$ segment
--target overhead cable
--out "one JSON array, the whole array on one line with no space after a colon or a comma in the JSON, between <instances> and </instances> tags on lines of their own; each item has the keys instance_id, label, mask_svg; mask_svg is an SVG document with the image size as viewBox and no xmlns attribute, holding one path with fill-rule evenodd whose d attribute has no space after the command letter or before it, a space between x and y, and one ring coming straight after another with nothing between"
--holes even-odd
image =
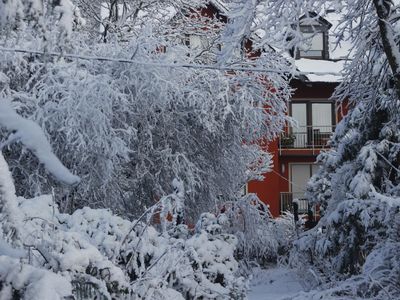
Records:
<instances>
[{"instance_id":1,"label":"overhead cable","mask_svg":"<svg viewBox=\"0 0 400 300\"><path fill-rule=\"evenodd\" d=\"M44 56L61 57L75 59L95 61L103 61L123 63L133 64L157 67L174 68L181 68L204 69L208 70L231 71L239 71L263 73L276 73L283 74L287 72L283 70L254 67L240 67L230 66L212 65L188 64L176 63L170 64L157 62L141 61L131 59L108 57L84 55L71 53L53 52L20 48L12 48L0 47L0 51L5 52L24 53ZM340 73L332 72L301 72L296 70L294 75L317 75L321 76L326 75L340 76Z\"/></svg>"}]
</instances>

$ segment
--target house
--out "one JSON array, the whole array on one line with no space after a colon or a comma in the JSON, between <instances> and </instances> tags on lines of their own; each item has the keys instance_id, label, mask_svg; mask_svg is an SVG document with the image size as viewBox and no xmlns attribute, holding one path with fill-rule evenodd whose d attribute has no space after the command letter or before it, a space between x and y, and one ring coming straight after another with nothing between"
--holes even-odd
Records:
<instances>
[{"instance_id":1,"label":"house","mask_svg":"<svg viewBox=\"0 0 400 300\"><path fill-rule=\"evenodd\" d=\"M278 216L286 210L290 210L294 199L299 199L299 212L304 213L308 211L308 203L305 199L306 184L310 178L319 168L316 158L320 152L329 148L328 142L334 131L336 125L346 114L348 109L346 103L338 107L330 98L341 80L340 73L343 68L349 49L349 45L343 45L337 48L333 45L334 41L332 31L338 23L339 16L333 12L328 12L325 18L310 13L314 20L301 23L300 30L309 41L303 48L293 50L291 54L295 60L295 65L302 75L292 80L291 85L295 90L290 103L289 114L297 123L297 125L288 125L279 138L269 144L268 149L273 155L273 171L265 175L264 181L255 181L249 182L246 188L248 193L256 193L262 201L268 205L273 216Z\"/></svg>"},{"instance_id":2,"label":"house","mask_svg":"<svg viewBox=\"0 0 400 300\"><path fill-rule=\"evenodd\" d=\"M341 16L329 10L323 18L310 11L308 18L301 18L300 30L305 40L304 45L291 51L289 59L294 59L300 75L291 80L291 85L294 90L288 113L294 119L297 124L293 125L288 124L281 136L268 144L268 151L273 154L273 171L264 175L264 180L248 182L245 192L257 194L261 201L268 205L273 216L278 216L283 212L291 209L293 200L299 199L299 213L305 213L309 210L308 203L305 199L305 192L307 183L310 178L319 168L316 159L320 152L329 148L328 142L334 131L337 123L348 113L346 104L338 106L330 99L341 80L340 72L342 71L349 52L350 45L343 44L336 48L333 32L338 23ZM228 21L224 15L228 9L219 1L210 1L209 5L200 10L200 15L208 17L216 17L224 23ZM208 34L200 35L190 35L187 45L203 49L210 44L205 39ZM262 53L251 52L251 40L243 41L243 49L247 56L253 58Z\"/></svg>"}]
</instances>

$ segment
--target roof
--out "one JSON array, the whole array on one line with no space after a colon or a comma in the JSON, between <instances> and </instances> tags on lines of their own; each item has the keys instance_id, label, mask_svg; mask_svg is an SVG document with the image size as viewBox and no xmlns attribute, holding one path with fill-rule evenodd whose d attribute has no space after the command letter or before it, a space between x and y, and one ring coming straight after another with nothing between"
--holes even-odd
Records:
<instances>
[{"instance_id":1,"label":"roof","mask_svg":"<svg viewBox=\"0 0 400 300\"><path fill-rule=\"evenodd\" d=\"M299 79L314 82L340 82L342 79L342 71L346 62L349 58L349 54L352 47L351 43L347 41L343 41L338 46L336 42L337 38L336 33L338 27L341 23L342 14L327 9L323 15L319 15L314 12L309 12L308 16L311 18L306 19L306 15L301 17L302 25L311 25L316 26L320 25L327 30L329 39L328 44L329 56L329 60L323 59L308 59L304 58L295 60L289 52L282 53L281 49L274 47L270 47L281 54L292 62L298 71L303 73L315 73L313 74L300 74ZM259 29L252 36L252 40L260 40L262 45L266 33L263 29Z\"/></svg>"},{"instance_id":2,"label":"roof","mask_svg":"<svg viewBox=\"0 0 400 300\"><path fill-rule=\"evenodd\" d=\"M294 64L297 70L305 75L300 77L311 82L331 82L329 83L340 82L342 79L342 72L346 63L349 58L350 51L352 47L351 43L347 41L344 41L339 44L336 43L337 38L336 31L341 22L342 15L331 10L327 10L325 14L321 16L314 12L309 12L310 19L306 20L304 15L300 20L305 20L304 24L315 25L321 25L328 30L329 44L329 60L317 59L311 59L303 58L295 60L289 55L287 57L294 60ZM229 10L229 1L223 0L213 0L208 1L224 14L228 14Z\"/></svg>"},{"instance_id":3,"label":"roof","mask_svg":"<svg viewBox=\"0 0 400 300\"><path fill-rule=\"evenodd\" d=\"M308 25L314 25L314 23L315 21L315 24L320 24L327 27L329 30L332 26L332 23L331 23L326 19L314 12L310 12L309 11L308 16L315 19L313 19L314 22L311 22L310 23L310 19L306 19L306 15L303 15L300 19L300 21L304 20L303 24Z\"/></svg>"},{"instance_id":4,"label":"roof","mask_svg":"<svg viewBox=\"0 0 400 300\"><path fill-rule=\"evenodd\" d=\"M295 60L295 65L298 71L304 73L309 82L340 82L342 78L341 73L344 67L346 60L331 61L333 60L321 60L301 58L302 59ZM308 74L313 73L315 74Z\"/></svg>"}]
</instances>

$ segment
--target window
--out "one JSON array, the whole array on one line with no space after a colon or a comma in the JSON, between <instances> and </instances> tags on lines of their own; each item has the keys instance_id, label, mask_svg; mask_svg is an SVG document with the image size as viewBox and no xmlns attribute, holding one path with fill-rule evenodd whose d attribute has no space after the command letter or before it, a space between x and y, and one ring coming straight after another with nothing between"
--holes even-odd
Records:
<instances>
[{"instance_id":1,"label":"window","mask_svg":"<svg viewBox=\"0 0 400 300\"><path fill-rule=\"evenodd\" d=\"M333 123L332 116L333 112L332 111L332 104L330 103L312 103L311 106L311 113L312 117L311 124L314 130L318 130L321 132L332 132L332 121Z\"/></svg>"},{"instance_id":2,"label":"window","mask_svg":"<svg viewBox=\"0 0 400 300\"><path fill-rule=\"evenodd\" d=\"M297 122L299 127L311 126L320 130L324 132L332 132L332 126L334 123L334 104L331 102L314 102L310 101L304 102L291 102L291 115Z\"/></svg>"},{"instance_id":3,"label":"window","mask_svg":"<svg viewBox=\"0 0 400 300\"><path fill-rule=\"evenodd\" d=\"M204 51L209 49L209 42L206 36L202 35L193 34L186 36L185 43L190 49L190 56L194 57L200 54Z\"/></svg>"},{"instance_id":4,"label":"window","mask_svg":"<svg viewBox=\"0 0 400 300\"><path fill-rule=\"evenodd\" d=\"M307 104L305 103L292 103L292 116L297 122L297 126L293 127L292 130L295 138L294 141L294 147L297 148L301 147L300 148L304 147L308 144L307 125Z\"/></svg>"},{"instance_id":5,"label":"window","mask_svg":"<svg viewBox=\"0 0 400 300\"><path fill-rule=\"evenodd\" d=\"M202 51L208 48L208 41L206 37L205 36L195 35L190 35L189 38L189 45L192 50L198 51Z\"/></svg>"},{"instance_id":6,"label":"window","mask_svg":"<svg viewBox=\"0 0 400 300\"><path fill-rule=\"evenodd\" d=\"M240 196L242 196L242 197L248 194L248 183L247 183L241 188L240 192Z\"/></svg>"},{"instance_id":7,"label":"window","mask_svg":"<svg viewBox=\"0 0 400 300\"><path fill-rule=\"evenodd\" d=\"M312 163L314 164L290 164L291 190L293 194L293 198L297 198L300 199L304 198L304 192L306 188L308 182L311 177L317 172L319 168L318 164Z\"/></svg>"},{"instance_id":8,"label":"window","mask_svg":"<svg viewBox=\"0 0 400 300\"><path fill-rule=\"evenodd\" d=\"M242 60L245 56L245 48L243 42L235 46L233 49L233 51L231 56L232 60L237 61ZM219 44L218 43L217 53L225 50L226 45L223 43Z\"/></svg>"},{"instance_id":9,"label":"window","mask_svg":"<svg viewBox=\"0 0 400 300\"><path fill-rule=\"evenodd\" d=\"M324 147L329 139L334 129L335 120L334 109L334 104L330 102L314 102L309 101L305 102L292 102L291 107L291 115L298 125L294 126L290 129L290 135L292 137L290 146L294 148L320 147Z\"/></svg>"},{"instance_id":10,"label":"window","mask_svg":"<svg viewBox=\"0 0 400 300\"><path fill-rule=\"evenodd\" d=\"M300 50L300 57L309 57L313 58L315 57L319 58L323 58L324 46L324 36L322 32L317 32L315 33L303 33L304 42L303 46L303 50Z\"/></svg>"}]
</instances>

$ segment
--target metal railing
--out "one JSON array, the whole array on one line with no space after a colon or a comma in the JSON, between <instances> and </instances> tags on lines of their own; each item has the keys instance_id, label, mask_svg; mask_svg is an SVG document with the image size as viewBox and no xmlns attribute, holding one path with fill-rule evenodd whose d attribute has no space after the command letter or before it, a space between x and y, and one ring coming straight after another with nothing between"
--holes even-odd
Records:
<instances>
[{"instance_id":1,"label":"metal railing","mask_svg":"<svg viewBox=\"0 0 400 300\"><path fill-rule=\"evenodd\" d=\"M325 126L308 126L290 127L286 127L279 140L279 149L318 149L327 147L330 139L336 126L330 125Z\"/></svg>"},{"instance_id":2,"label":"metal railing","mask_svg":"<svg viewBox=\"0 0 400 300\"><path fill-rule=\"evenodd\" d=\"M281 214L286 211L289 211L293 213L293 199L298 199L299 207L298 211L300 214L304 214L308 212L309 208L309 204L307 200L305 199L304 194L305 193L299 193L283 192L281 193L280 194L280 210Z\"/></svg>"}]
</instances>

